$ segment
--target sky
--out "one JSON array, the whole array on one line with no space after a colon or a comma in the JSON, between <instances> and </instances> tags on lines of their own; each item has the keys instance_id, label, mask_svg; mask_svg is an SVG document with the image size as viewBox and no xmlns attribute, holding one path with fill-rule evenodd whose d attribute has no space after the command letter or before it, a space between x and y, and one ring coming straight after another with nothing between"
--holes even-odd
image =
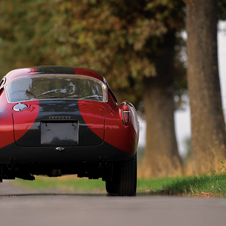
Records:
<instances>
[{"instance_id":1,"label":"sky","mask_svg":"<svg viewBox=\"0 0 226 226\"><path fill-rule=\"evenodd\" d=\"M226 22L220 22L218 26L218 50L219 70L219 74L221 86L221 90L223 107L225 116L226 116ZM178 148L181 156L185 155L186 153L186 147L184 143L184 140L189 137L191 137L190 113L189 102L184 111L180 110L175 112L175 126L176 134L178 142ZM140 134L139 145L141 146L145 146L145 134L146 126L145 122L141 119L139 119L140 125Z\"/></svg>"}]
</instances>

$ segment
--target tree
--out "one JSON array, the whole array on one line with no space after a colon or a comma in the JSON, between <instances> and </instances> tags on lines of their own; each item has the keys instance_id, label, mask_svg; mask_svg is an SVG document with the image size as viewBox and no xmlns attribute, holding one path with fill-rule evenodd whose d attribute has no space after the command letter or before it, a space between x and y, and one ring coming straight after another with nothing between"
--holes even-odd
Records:
<instances>
[{"instance_id":1,"label":"tree","mask_svg":"<svg viewBox=\"0 0 226 226\"><path fill-rule=\"evenodd\" d=\"M147 177L151 175L158 176L173 176L180 174L180 159L178 151L175 133L174 117L175 105L174 99L175 93L175 48L176 43L175 30L171 30L164 35L163 40L158 49L158 52L151 54L151 60L155 64L157 77L144 77L144 91L145 111L146 121L148 126L146 133L146 147L143 168L144 175Z\"/></svg>"},{"instance_id":2,"label":"tree","mask_svg":"<svg viewBox=\"0 0 226 226\"><path fill-rule=\"evenodd\" d=\"M225 124L223 115L219 77L218 70L217 45L217 0L200 0L198 1L187 1L186 5L187 7L187 34L188 74L188 85L190 100L192 131L192 160L194 173L198 174L203 173L207 173L209 169L213 166L216 157L221 158L226 157L226 141Z\"/></svg>"},{"instance_id":3,"label":"tree","mask_svg":"<svg viewBox=\"0 0 226 226\"><path fill-rule=\"evenodd\" d=\"M174 83L177 72L176 53L177 33L184 25L183 1L165 0L124 0L55 0L48 3L42 0L30 1L24 0L18 1L9 0L1 2L0 9L1 16L0 21L2 43L0 53L8 63L14 61L17 67L28 65L41 64L73 65L93 68L105 76L112 88L120 93L127 93L130 101L138 104L144 92L146 118L148 125L146 153L144 165L148 176L153 175L171 175L170 165L175 170L180 167L179 159L174 128ZM166 161L160 165L159 161ZM8 65L3 63L2 67ZM15 61L15 52L17 57Z\"/></svg>"}]
</instances>

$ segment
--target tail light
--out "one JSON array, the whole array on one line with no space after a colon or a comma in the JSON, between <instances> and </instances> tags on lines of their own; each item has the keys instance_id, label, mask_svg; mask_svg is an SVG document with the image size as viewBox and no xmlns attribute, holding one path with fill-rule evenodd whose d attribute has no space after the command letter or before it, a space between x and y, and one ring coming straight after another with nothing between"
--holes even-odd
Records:
<instances>
[{"instance_id":1,"label":"tail light","mask_svg":"<svg viewBox=\"0 0 226 226\"><path fill-rule=\"evenodd\" d=\"M128 104L124 104L123 108L122 109L122 118L123 122L125 125L129 125L131 120L131 113L130 108Z\"/></svg>"}]
</instances>

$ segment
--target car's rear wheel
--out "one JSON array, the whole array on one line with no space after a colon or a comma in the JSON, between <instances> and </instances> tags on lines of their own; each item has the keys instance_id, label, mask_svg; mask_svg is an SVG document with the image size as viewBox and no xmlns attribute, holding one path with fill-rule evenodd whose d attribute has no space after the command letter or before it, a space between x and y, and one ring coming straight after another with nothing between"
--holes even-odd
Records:
<instances>
[{"instance_id":1,"label":"car's rear wheel","mask_svg":"<svg viewBox=\"0 0 226 226\"><path fill-rule=\"evenodd\" d=\"M110 194L117 194L120 196L132 196L136 195L137 175L137 155L135 155L132 159L122 162L113 164L113 169L110 176L106 179L106 191Z\"/></svg>"},{"instance_id":2,"label":"car's rear wheel","mask_svg":"<svg viewBox=\"0 0 226 226\"><path fill-rule=\"evenodd\" d=\"M117 185L115 181L111 179L107 179L106 182L106 191L110 194L116 194L117 192Z\"/></svg>"},{"instance_id":3,"label":"car's rear wheel","mask_svg":"<svg viewBox=\"0 0 226 226\"><path fill-rule=\"evenodd\" d=\"M137 156L136 154L133 158L127 161L123 162L121 162L119 170L119 174L117 188L117 194L120 196L132 196L136 195L137 177Z\"/></svg>"}]
</instances>

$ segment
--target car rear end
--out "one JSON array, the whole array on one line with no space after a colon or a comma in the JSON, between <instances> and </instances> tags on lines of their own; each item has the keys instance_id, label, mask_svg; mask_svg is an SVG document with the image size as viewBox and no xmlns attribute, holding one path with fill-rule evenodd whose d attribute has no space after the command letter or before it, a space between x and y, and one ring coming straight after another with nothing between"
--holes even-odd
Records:
<instances>
[{"instance_id":1,"label":"car rear end","mask_svg":"<svg viewBox=\"0 0 226 226\"><path fill-rule=\"evenodd\" d=\"M76 174L80 177L97 178L101 178L106 181L107 190L109 193L116 192L123 195L134 195L136 190L136 149L138 136L137 121L134 107L129 103L125 102L118 106L113 95L104 79L91 71L77 69L77 73L72 74L73 68L49 68L34 70L24 75L16 76L12 75L5 87L5 94L9 105L5 105L7 115L11 115L11 123L8 124L9 128L13 128L13 140L0 149L1 178L10 179L17 177L30 180L34 179L33 175L38 175L59 176L67 174ZM128 181L128 186L124 186L125 181Z\"/></svg>"},{"instance_id":2,"label":"car rear end","mask_svg":"<svg viewBox=\"0 0 226 226\"><path fill-rule=\"evenodd\" d=\"M14 78L6 86L6 93L8 102L12 108L13 130L15 142L0 150L1 163L24 166L24 169L32 169L31 173L40 174L52 174L48 168L59 168L62 174L78 173L82 176L90 176L88 170L88 165L98 167L102 165L108 165L109 162L118 161L128 158L129 155L121 150L105 141L105 125L106 105L108 108L108 93L107 84L96 78L85 75L65 74L59 74L38 74L26 75ZM83 165L86 167L82 167L78 165ZM100 169L98 174L102 173ZM85 168L85 171L80 169ZM60 174L58 169L57 174Z\"/></svg>"}]
</instances>

